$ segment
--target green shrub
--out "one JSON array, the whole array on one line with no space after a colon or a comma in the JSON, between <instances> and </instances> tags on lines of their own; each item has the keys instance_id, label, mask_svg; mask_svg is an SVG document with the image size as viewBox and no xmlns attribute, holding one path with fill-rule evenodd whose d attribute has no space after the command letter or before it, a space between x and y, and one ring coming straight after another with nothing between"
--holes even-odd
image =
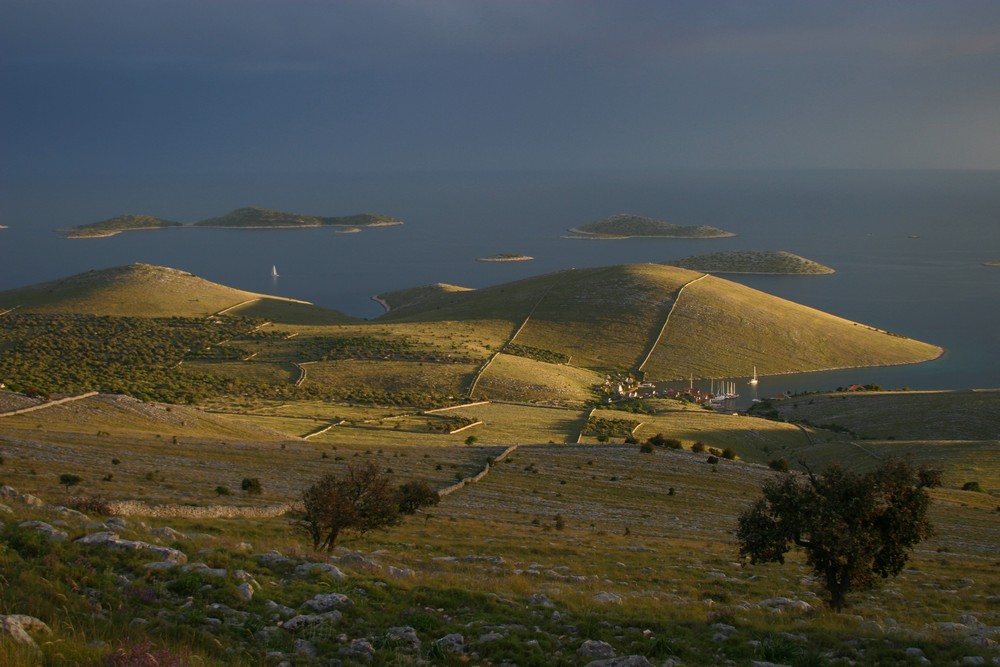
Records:
<instances>
[{"instance_id":1,"label":"green shrub","mask_svg":"<svg viewBox=\"0 0 1000 667\"><path fill-rule=\"evenodd\" d=\"M241 483L241 489L249 495L259 495L262 491L262 486L258 478L244 478Z\"/></svg>"},{"instance_id":2,"label":"green shrub","mask_svg":"<svg viewBox=\"0 0 1000 667\"><path fill-rule=\"evenodd\" d=\"M729 460L735 460L737 457L736 451L731 448L725 448L722 453L722 458Z\"/></svg>"},{"instance_id":3,"label":"green shrub","mask_svg":"<svg viewBox=\"0 0 1000 667\"><path fill-rule=\"evenodd\" d=\"M706 461L707 463L712 465L716 465L719 461L718 457L714 455L710 455L707 459Z\"/></svg>"},{"instance_id":4,"label":"green shrub","mask_svg":"<svg viewBox=\"0 0 1000 667\"><path fill-rule=\"evenodd\" d=\"M67 489L71 486L73 486L82 482L82 478L77 475L69 473L59 475L59 483L67 487Z\"/></svg>"},{"instance_id":5,"label":"green shrub","mask_svg":"<svg viewBox=\"0 0 1000 667\"><path fill-rule=\"evenodd\" d=\"M694 443L691 448L692 452L700 453L705 452L707 448L705 444L699 440Z\"/></svg>"},{"instance_id":6,"label":"green shrub","mask_svg":"<svg viewBox=\"0 0 1000 667\"><path fill-rule=\"evenodd\" d=\"M225 496L232 495L228 487L221 485L216 487L215 491L217 495L221 496Z\"/></svg>"},{"instance_id":7,"label":"green shrub","mask_svg":"<svg viewBox=\"0 0 1000 667\"><path fill-rule=\"evenodd\" d=\"M970 481L963 484L962 489L964 491L978 492L982 492L983 490L979 482L977 481Z\"/></svg>"},{"instance_id":8,"label":"green shrub","mask_svg":"<svg viewBox=\"0 0 1000 667\"><path fill-rule=\"evenodd\" d=\"M781 472L788 472L790 469L789 463L783 458L779 459L774 459L769 462L769 467L773 470Z\"/></svg>"},{"instance_id":9,"label":"green shrub","mask_svg":"<svg viewBox=\"0 0 1000 667\"><path fill-rule=\"evenodd\" d=\"M653 444L647 441L647 442L640 444L640 452L649 454L653 453L655 448Z\"/></svg>"}]
</instances>

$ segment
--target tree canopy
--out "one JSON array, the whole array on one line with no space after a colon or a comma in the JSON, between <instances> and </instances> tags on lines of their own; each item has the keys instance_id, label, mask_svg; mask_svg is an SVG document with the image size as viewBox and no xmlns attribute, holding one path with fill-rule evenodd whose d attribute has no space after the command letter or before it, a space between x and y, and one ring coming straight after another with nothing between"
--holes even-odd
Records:
<instances>
[{"instance_id":1,"label":"tree canopy","mask_svg":"<svg viewBox=\"0 0 1000 667\"><path fill-rule=\"evenodd\" d=\"M913 546L932 533L927 516L929 497L924 488L939 483L940 476L923 469L916 471L904 462L891 458L874 471L864 474L853 474L834 465L818 476L810 471L805 475L788 474L763 484L763 497L739 517L737 533L741 557L748 558L751 564L774 562L783 563L785 555L794 545L805 550L808 563L823 580L830 595L830 606L839 611L845 606L848 591L869 589L877 579L899 575Z\"/></svg>"},{"instance_id":2,"label":"tree canopy","mask_svg":"<svg viewBox=\"0 0 1000 667\"><path fill-rule=\"evenodd\" d=\"M292 524L305 532L312 542L314 549L332 551L339 536L346 530L362 533L395 525L400 521L400 502L396 490L391 485L391 478L372 462L348 466L342 475L327 474L302 493L303 508L293 517Z\"/></svg>"}]
</instances>

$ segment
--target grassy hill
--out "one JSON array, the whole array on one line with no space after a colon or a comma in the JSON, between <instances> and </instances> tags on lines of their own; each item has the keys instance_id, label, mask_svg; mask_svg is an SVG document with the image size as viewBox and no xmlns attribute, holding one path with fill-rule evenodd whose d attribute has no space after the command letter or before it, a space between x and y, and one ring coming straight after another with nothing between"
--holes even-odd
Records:
<instances>
[{"instance_id":1,"label":"grassy hill","mask_svg":"<svg viewBox=\"0 0 1000 667\"><path fill-rule=\"evenodd\" d=\"M775 297L732 282L679 268L646 264L569 270L479 290L435 294L432 300L388 313L378 319L399 322L507 321L514 343L568 357L571 365L601 372L635 369L646 360L642 367L647 378L730 377L756 364L760 373L771 374L844 367L913 363L933 359L941 352L937 347L881 331Z\"/></svg>"},{"instance_id":2,"label":"grassy hill","mask_svg":"<svg viewBox=\"0 0 1000 667\"><path fill-rule=\"evenodd\" d=\"M914 363L934 359L942 352L938 347L841 318L712 276L707 276L686 287L671 315L663 336L643 369L649 376L657 378L726 377L749 373L750 367L755 364L759 374L768 375L815 370Z\"/></svg>"},{"instance_id":3,"label":"grassy hill","mask_svg":"<svg viewBox=\"0 0 1000 667\"><path fill-rule=\"evenodd\" d=\"M644 216L628 214L620 214L572 228L569 231L582 237L610 239L638 237L687 238L713 238L733 236L732 233L714 227L701 225L695 226L683 226Z\"/></svg>"},{"instance_id":4,"label":"grassy hill","mask_svg":"<svg viewBox=\"0 0 1000 667\"><path fill-rule=\"evenodd\" d=\"M118 216L102 221L77 226L63 230L65 238L89 238L110 236L124 231L178 227L183 226L182 223L165 220L150 215L136 214Z\"/></svg>"},{"instance_id":5,"label":"grassy hill","mask_svg":"<svg viewBox=\"0 0 1000 667\"><path fill-rule=\"evenodd\" d=\"M279 316L293 320L319 318L323 320L344 322L353 319L325 308L321 315L318 308L306 302L248 292L213 283L181 270L145 264L133 264L109 269L96 270L41 284L0 292L0 309L16 308L18 312L43 313L70 313L117 316L162 317L203 317L234 307L242 308L244 313Z\"/></svg>"},{"instance_id":6,"label":"grassy hill","mask_svg":"<svg viewBox=\"0 0 1000 667\"><path fill-rule=\"evenodd\" d=\"M762 374L923 361L939 354L936 347L860 325L717 278L675 267L647 264L563 271L478 290L436 286L384 294L393 308L374 321L361 321L303 302L260 295L217 285L181 271L144 265L89 272L51 283L0 293L0 309L13 309L6 316L10 325L0 336L0 375L19 386L44 392L121 391L156 400L199 400L222 395L359 401L436 408L461 395L579 405L591 400L604 374L641 371L647 379L730 377L755 365Z\"/></svg>"},{"instance_id":7,"label":"grassy hill","mask_svg":"<svg viewBox=\"0 0 1000 667\"><path fill-rule=\"evenodd\" d=\"M720 252L682 258L665 262L665 264L710 273L754 273L777 274L834 274L834 270L816 262L785 251L722 251Z\"/></svg>"}]
</instances>

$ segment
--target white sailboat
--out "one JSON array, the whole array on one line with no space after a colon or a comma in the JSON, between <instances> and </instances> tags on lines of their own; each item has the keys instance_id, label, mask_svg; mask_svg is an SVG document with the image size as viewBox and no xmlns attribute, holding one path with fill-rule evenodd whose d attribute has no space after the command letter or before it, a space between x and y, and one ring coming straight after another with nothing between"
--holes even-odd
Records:
<instances>
[{"instance_id":1,"label":"white sailboat","mask_svg":"<svg viewBox=\"0 0 1000 667\"><path fill-rule=\"evenodd\" d=\"M756 366L754 366L753 369L753 375L749 382L750 385L757 385L758 383L758 379L757 375Z\"/></svg>"},{"instance_id":2,"label":"white sailboat","mask_svg":"<svg viewBox=\"0 0 1000 667\"><path fill-rule=\"evenodd\" d=\"M279 275L276 268L276 265L272 265L272 269L271 274L272 278L276 278L280 276Z\"/></svg>"}]
</instances>

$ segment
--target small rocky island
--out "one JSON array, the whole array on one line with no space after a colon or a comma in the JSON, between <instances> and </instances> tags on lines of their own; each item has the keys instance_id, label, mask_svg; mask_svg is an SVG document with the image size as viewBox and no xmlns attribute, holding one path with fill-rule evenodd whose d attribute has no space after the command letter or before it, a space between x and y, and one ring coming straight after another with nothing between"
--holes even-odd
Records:
<instances>
[{"instance_id":1,"label":"small rocky island","mask_svg":"<svg viewBox=\"0 0 1000 667\"><path fill-rule=\"evenodd\" d=\"M996 267L1000 267L1000 260L996 260L998 261L990 261L984 262L984 265L987 266Z\"/></svg>"},{"instance_id":2,"label":"small rocky island","mask_svg":"<svg viewBox=\"0 0 1000 667\"><path fill-rule=\"evenodd\" d=\"M735 234L718 228L704 225L683 226L644 216L628 214L618 214L568 230L574 235L566 238L607 239L621 239L639 237L662 238L719 238L735 236Z\"/></svg>"},{"instance_id":3,"label":"small rocky island","mask_svg":"<svg viewBox=\"0 0 1000 667\"><path fill-rule=\"evenodd\" d=\"M477 261L484 262L515 262L530 261L534 259L534 257L528 255L512 253L499 253L492 256L477 258Z\"/></svg>"},{"instance_id":4,"label":"small rocky island","mask_svg":"<svg viewBox=\"0 0 1000 667\"><path fill-rule=\"evenodd\" d=\"M834 269L786 251L723 251L662 262L664 264L709 273L793 274L802 275L818 275L835 273Z\"/></svg>"},{"instance_id":5,"label":"small rocky island","mask_svg":"<svg viewBox=\"0 0 1000 667\"><path fill-rule=\"evenodd\" d=\"M221 216L200 220L189 225L161 219L150 215L124 215L101 221L61 230L65 238L93 238L110 236L126 231L183 227L188 228L244 228L251 229L321 227L331 227L342 233L355 233L366 227L380 227L404 224L400 220L381 214L364 213L346 216L317 216L285 212L272 209L258 208L240 208Z\"/></svg>"},{"instance_id":6,"label":"small rocky island","mask_svg":"<svg viewBox=\"0 0 1000 667\"><path fill-rule=\"evenodd\" d=\"M93 223L86 224L62 230L65 238L96 238L113 236L124 231L145 230L182 227L182 223L161 219L150 215L128 214Z\"/></svg>"}]
</instances>

